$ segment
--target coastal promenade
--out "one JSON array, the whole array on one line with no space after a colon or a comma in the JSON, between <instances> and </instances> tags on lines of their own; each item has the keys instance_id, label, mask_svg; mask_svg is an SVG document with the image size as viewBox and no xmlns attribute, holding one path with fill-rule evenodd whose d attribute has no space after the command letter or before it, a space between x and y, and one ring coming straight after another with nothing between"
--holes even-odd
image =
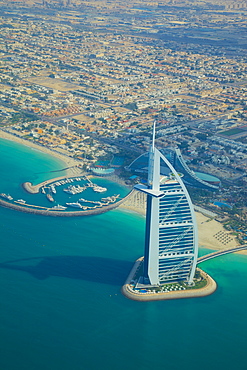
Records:
<instances>
[{"instance_id":1,"label":"coastal promenade","mask_svg":"<svg viewBox=\"0 0 247 370\"><path fill-rule=\"evenodd\" d=\"M201 276L206 280L206 284L204 288L196 289L190 288L185 290L165 292L149 292L141 293L133 290L131 282L134 280L136 274L140 268L144 257L140 257L135 263L129 274L127 279L121 290L123 295L130 299L138 301L151 301L166 300L188 298L194 298L207 296L215 292L217 285L215 281L207 274L201 269L197 268L200 272Z\"/></svg>"}]
</instances>

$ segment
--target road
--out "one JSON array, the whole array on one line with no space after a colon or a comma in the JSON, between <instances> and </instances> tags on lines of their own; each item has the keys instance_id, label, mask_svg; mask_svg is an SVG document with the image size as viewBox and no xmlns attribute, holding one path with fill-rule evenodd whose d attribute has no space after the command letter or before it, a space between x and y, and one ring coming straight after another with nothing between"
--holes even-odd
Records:
<instances>
[{"instance_id":1,"label":"road","mask_svg":"<svg viewBox=\"0 0 247 370\"><path fill-rule=\"evenodd\" d=\"M232 253L243 250L247 249L247 244L245 245L239 246L222 250L208 254L199 258L198 259L197 264L201 263L210 259L214 258L227 254Z\"/></svg>"}]
</instances>

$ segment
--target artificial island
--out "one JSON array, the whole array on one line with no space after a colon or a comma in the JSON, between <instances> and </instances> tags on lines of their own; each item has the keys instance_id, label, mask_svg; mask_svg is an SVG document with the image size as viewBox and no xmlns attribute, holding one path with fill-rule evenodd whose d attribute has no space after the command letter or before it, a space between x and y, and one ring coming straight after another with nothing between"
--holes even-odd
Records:
<instances>
[{"instance_id":1,"label":"artificial island","mask_svg":"<svg viewBox=\"0 0 247 370\"><path fill-rule=\"evenodd\" d=\"M217 286L214 280L207 274L200 269L196 268L198 255L198 235L194 208L189 195L179 173L175 169L167 159L155 146L155 124L154 124L152 144L150 148L148 170L148 182L147 187L141 184L134 187L138 190L145 193L147 198L145 244L145 249L144 256L136 261L122 290L123 294L129 298L142 301L172 299L206 296L214 292Z\"/></svg>"}]
</instances>

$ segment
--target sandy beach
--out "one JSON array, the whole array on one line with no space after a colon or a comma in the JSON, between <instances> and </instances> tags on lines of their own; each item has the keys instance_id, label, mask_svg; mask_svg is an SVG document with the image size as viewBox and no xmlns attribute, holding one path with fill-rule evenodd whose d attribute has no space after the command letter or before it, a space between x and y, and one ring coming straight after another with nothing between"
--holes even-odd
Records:
<instances>
[{"instance_id":1,"label":"sandy beach","mask_svg":"<svg viewBox=\"0 0 247 370\"><path fill-rule=\"evenodd\" d=\"M198 212L196 212L197 223L198 227L198 238L200 247L204 247L210 249L218 250L230 248L235 247L239 244L234 235L230 232L225 229L221 223L202 214ZM238 253L247 254L243 251Z\"/></svg>"},{"instance_id":2,"label":"sandy beach","mask_svg":"<svg viewBox=\"0 0 247 370\"><path fill-rule=\"evenodd\" d=\"M32 142L21 138L6 132L2 130L0 130L0 138L12 141L18 143L40 151L53 156L57 158L63 162L64 163L64 167L71 167L78 166L79 162L76 160L72 158L52 150L45 147ZM77 169L77 173L78 172L82 171L79 169ZM72 170L68 170L69 173ZM74 171L72 171L73 173L74 175Z\"/></svg>"},{"instance_id":3,"label":"sandy beach","mask_svg":"<svg viewBox=\"0 0 247 370\"><path fill-rule=\"evenodd\" d=\"M198 232L199 246L216 250L224 249L237 246L239 244L234 236L228 231L226 231L221 223L196 211L196 215L198 227ZM0 138L10 140L46 153L55 157L62 161L66 167L72 167L67 170L67 175L70 176L81 173L81 169L77 167L79 162L70 157L36 144L0 130ZM129 197L126 202L120 205L121 208L128 210L132 212L136 212L144 216L145 214L145 197L138 192L134 192L132 197ZM112 181L121 182L120 179L115 176L111 178ZM238 252L238 253L247 254L247 251Z\"/></svg>"}]
</instances>

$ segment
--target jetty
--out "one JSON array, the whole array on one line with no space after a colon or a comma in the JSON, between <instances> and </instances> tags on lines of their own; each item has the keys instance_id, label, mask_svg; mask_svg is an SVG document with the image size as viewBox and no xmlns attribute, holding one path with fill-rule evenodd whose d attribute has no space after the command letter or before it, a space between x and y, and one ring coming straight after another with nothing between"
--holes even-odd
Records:
<instances>
[{"instance_id":1,"label":"jetty","mask_svg":"<svg viewBox=\"0 0 247 370\"><path fill-rule=\"evenodd\" d=\"M66 176L62 176L47 180L40 183L36 185L34 185L30 182L24 182L22 185L22 186L26 192L33 194L37 194L39 193L41 188L44 188L50 185L51 184L61 181L64 181L68 179L68 178L72 180L71 182L78 178L83 177L81 178L86 178L86 176L84 175L76 175L74 176L69 176L71 177Z\"/></svg>"}]
</instances>

